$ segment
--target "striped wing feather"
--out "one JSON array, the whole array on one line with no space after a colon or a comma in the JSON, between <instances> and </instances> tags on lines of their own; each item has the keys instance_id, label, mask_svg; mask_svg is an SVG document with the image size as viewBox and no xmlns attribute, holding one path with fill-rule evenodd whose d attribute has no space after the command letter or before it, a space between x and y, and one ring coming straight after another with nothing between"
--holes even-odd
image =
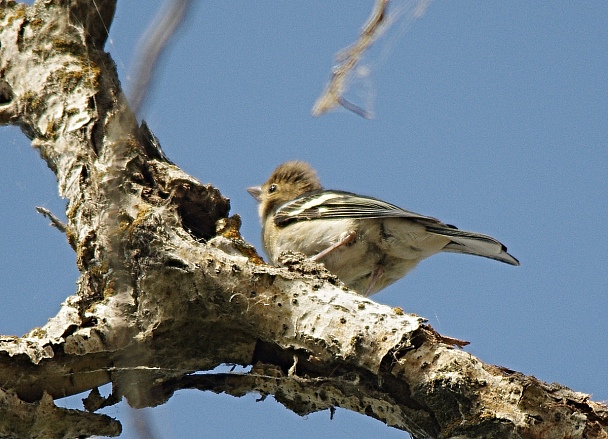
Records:
<instances>
[{"instance_id":1,"label":"striped wing feather","mask_svg":"<svg viewBox=\"0 0 608 439\"><path fill-rule=\"evenodd\" d=\"M278 207L275 217L275 224L281 227L297 221L301 221L321 219L361 219L384 218L406 218L425 226L428 232L450 237L452 241L444 247L444 251L477 255L493 259L513 265L519 265L518 260L511 256L504 245L492 237L481 234L459 230L454 226L444 223L435 218L421 215L375 198L342 191L317 191L299 197Z\"/></svg>"},{"instance_id":2,"label":"striped wing feather","mask_svg":"<svg viewBox=\"0 0 608 439\"><path fill-rule=\"evenodd\" d=\"M282 205L276 212L275 223L279 226L283 226L293 221L323 219L358 219L381 218L392 218L399 217L413 219L431 223L442 224L437 219L412 212L378 199L341 191L321 191L304 195Z\"/></svg>"}]
</instances>

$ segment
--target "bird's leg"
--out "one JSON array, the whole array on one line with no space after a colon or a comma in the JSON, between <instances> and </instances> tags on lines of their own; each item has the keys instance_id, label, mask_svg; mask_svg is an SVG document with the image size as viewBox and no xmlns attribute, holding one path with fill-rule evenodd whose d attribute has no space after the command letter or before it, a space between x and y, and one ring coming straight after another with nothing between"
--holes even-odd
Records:
<instances>
[{"instance_id":1,"label":"bird's leg","mask_svg":"<svg viewBox=\"0 0 608 439\"><path fill-rule=\"evenodd\" d=\"M374 270L371 275L370 283L364 294L365 297L369 296L373 288L380 277L384 274L384 270L383 266L379 265L374 269Z\"/></svg>"},{"instance_id":2,"label":"bird's leg","mask_svg":"<svg viewBox=\"0 0 608 439\"><path fill-rule=\"evenodd\" d=\"M351 231L346 235L340 238L340 240L312 257L311 260L318 261L325 256L331 252L345 245L351 243L355 239L356 235L356 231Z\"/></svg>"}]
</instances>

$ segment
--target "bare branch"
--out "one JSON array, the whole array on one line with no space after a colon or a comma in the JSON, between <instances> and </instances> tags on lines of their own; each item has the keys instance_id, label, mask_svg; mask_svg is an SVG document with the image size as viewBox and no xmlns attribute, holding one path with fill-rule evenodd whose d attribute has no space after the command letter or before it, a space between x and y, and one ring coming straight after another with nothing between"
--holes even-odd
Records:
<instances>
[{"instance_id":1,"label":"bare branch","mask_svg":"<svg viewBox=\"0 0 608 439\"><path fill-rule=\"evenodd\" d=\"M163 52L166 48L171 38L182 23L188 12L191 6L191 0L168 0L164 7L150 25L148 30L141 40L140 47L139 62L135 71L135 83L131 94L130 101L134 113L138 114L144 103L149 90L153 75L157 70L158 63Z\"/></svg>"},{"instance_id":2,"label":"bare branch","mask_svg":"<svg viewBox=\"0 0 608 439\"><path fill-rule=\"evenodd\" d=\"M55 227L56 228L60 231L64 233L66 232L66 225L57 217L49 210L43 207L39 206L37 206L35 210L51 221L50 225Z\"/></svg>"},{"instance_id":3,"label":"bare branch","mask_svg":"<svg viewBox=\"0 0 608 439\"><path fill-rule=\"evenodd\" d=\"M336 57L338 62L333 68L330 81L322 94L315 103L312 110L313 116L319 116L339 106L367 119L372 119L372 112L347 100L344 95L351 77L364 55L393 22L390 18L389 7L391 0L377 0L372 13L362 30L357 41L347 48L342 50ZM415 0L411 12L411 17L415 19L423 15L431 0Z\"/></svg>"},{"instance_id":4,"label":"bare branch","mask_svg":"<svg viewBox=\"0 0 608 439\"><path fill-rule=\"evenodd\" d=\"M110 418L109 416L92 414L56 407L48 394L43 395L38 401L31 403L24 402L12 391L6 391L0 388L0 437L23 438L73 438L91 435L110 436L118 436L121 432L121 426L119 422Z\"/></svg>"}]
</instances>

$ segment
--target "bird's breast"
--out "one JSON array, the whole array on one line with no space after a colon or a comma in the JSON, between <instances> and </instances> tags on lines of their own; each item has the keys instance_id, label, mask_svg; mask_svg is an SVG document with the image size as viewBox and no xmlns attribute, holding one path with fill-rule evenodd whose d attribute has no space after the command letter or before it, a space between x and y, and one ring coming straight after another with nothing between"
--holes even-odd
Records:
<instances>
[{"instance_id":1,"label":"bird's breast","mask_svg":"<svg viewBox=\"0 0 608 439\"><path fill-rule=\"evenodd\" d=\"M340 240L344 236L352 231L356 231L357 224L355 220L322 220L300 221L292 223L285 227L280 229L276 238L274 247L268 254L276 264L276 260L281 253L285 251L296 251L311 257L321 252Z\"/></svg>"},{"instance_id":2,"label":"bird's breast","mask_svg":"<svg viewBox=\"0 0 608 439\"><path fill-rule=\"evenodd\" d=\"M298 221L278 230L273 246L267 245L266 251L274 264L283 251L296 251L312 257L338 242L350 233L355 231L356 237L353 241L334 250L320 259L327 269L337 276L352 289L362 294L373 294L404 276L417 265L420 260L440 251L448 243L449 239L428 233L421 224L402 218L389 218L385 219L351 219ZM380 272L380 277L374 278Z\"/></svg>"}]
</instances>

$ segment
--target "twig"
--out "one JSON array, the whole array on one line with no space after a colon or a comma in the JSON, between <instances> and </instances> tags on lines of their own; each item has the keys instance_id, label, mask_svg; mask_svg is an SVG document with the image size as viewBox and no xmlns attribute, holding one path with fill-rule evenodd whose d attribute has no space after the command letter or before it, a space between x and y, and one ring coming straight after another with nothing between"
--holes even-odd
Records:
<instances>
[{"instance_id":1,"label":"twig","mask_svg":"<svg viewBox=\"0 0 608 439\"><path fill-rule=\"evenodd\" d=\"M339 64L334 67L331 79L324 92L317 100L312 110L313 116L319 116L331 110L340 105L349 110L364 117L368 117L365 111L350 103L343 105L348 102L343 99L342 94L345 90L346 82L350 74L359 62L364 53L373 43L381 33L382 26L387 16L390 0L377 0L375 7L369 19L363 28L357 41L338 55Z\"/></svg>"},{"instance_id":2,"label":"twig","mask_svg":"<svg viewBox=\"0 0 608 439\"><path fill-rule=\"evenodd\" d=\"M66 233L67 226L57 217L47 209L43 207L39 206L36 207L37 212L41 214L45 217L49 219L51 221L50 225L53 226L63 233Z\"/></svg>"},{"instance_id":3,"label":"twig","mask_svg":"<svg viewBox=\"0 0 608 439\"><path fill-rule=\"evenodd\" d=\"M150 84L157 65L160 58L170 39L182 23L192 3L191 0L169 0L166 6L155 18L140 42L140 51L139 62L136 69L134 87L130 99L131 106L134 113L138 114L147 96Z\"/></svg>"}]
</instances>

